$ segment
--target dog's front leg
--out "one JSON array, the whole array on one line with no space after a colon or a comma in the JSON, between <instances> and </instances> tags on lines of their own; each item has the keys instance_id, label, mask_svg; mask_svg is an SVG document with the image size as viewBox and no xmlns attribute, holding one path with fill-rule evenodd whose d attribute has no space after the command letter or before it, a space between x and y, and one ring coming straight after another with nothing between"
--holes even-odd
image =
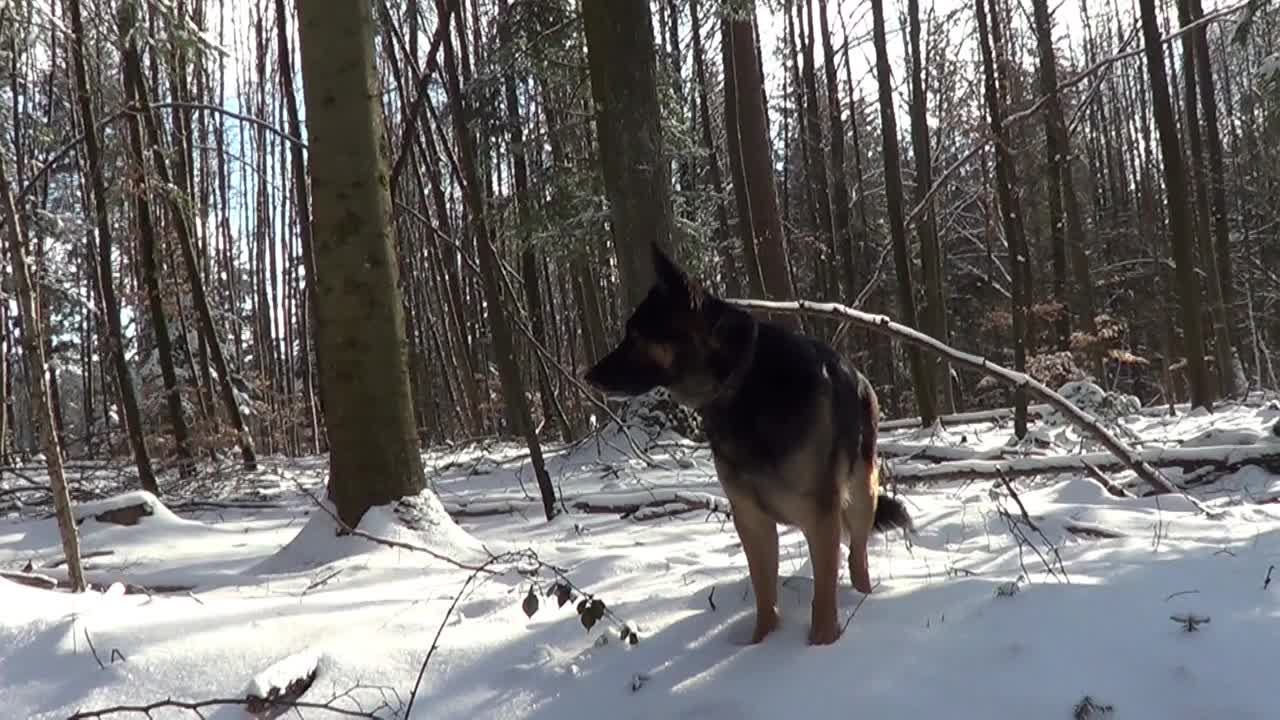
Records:
<instances>
[{"instance_id":1,"label":"dog's front leg","mask_svg":"<svg viewBox=\"0 0 1280 720\"><path fill-rule=\"evenodd\" d=\"M811 613L810 644L823 645L833 643L840 636L840 628L837 619L837 593L840 553L840 542L842 525L839 513L835 507L817 511L809 527L804 528L814 574L814 590Z\"/></svg>"},{"instance_id":2,"label":"dog's front leg","mask_svg":"<svg viewBox=\"0 0 1280 720\"><path fill-rule=\"evenodd\" d=\"M777 595L778 565L778 537L776 524L752 498L742 495L729 495L735 528L742 543L747 562L753 591L756 601L756 618L751 643L755 644L760 642L778 626Z\"/></svg>"}]
</instances>

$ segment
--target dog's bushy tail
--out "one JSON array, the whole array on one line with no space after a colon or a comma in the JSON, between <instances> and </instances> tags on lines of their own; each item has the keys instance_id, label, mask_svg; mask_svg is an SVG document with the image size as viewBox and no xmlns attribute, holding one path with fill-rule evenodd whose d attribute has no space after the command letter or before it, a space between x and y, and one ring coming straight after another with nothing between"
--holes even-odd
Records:
<instances>
[{"instance_id":1,"label":"dog's bushy tail","mask_svg":"<svg viewBox=\"0 0 1280 720\"><path fill-rule=\"evenodd\" d=\"M904 503L899 499L885 495L879 496L875 513L873 527L875 531L884 532L894 528L900 528L909 532L914 531L914 523Z\"/></svg>"}]
</instances>

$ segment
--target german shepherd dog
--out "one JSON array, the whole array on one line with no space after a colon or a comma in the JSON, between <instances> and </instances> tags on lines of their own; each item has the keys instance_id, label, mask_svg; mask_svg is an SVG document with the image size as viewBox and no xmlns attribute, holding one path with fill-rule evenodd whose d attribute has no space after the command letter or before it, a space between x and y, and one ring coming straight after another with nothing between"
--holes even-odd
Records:
<instances>
[{"instance_id":1,"label":"german shepherd dog","mask_svg":"<svg viewBox=\"0 0 1280 720\"><path fill-rule=\"evenodd\" d=\"M853 587L866 594L872 590L866 549L872 530L912 529L912 521L902 502L879 494L877 464L878 398L869 381L825 343L761 320L713 295L694 282L655 244L653 250L656 281L626 322L626 333L621 343L586 373L585 380L610 396L636 396L662 386L678 401L699 411L711 448L718 479L730 503L734 524L745 553L757 608L751 643L758 643L777 627L778 523L802 529L815 573L809 640L810 644L830 644L840 636L836 598L841 538L849 544L848 566Z\"/></svg>"}]
</instances>

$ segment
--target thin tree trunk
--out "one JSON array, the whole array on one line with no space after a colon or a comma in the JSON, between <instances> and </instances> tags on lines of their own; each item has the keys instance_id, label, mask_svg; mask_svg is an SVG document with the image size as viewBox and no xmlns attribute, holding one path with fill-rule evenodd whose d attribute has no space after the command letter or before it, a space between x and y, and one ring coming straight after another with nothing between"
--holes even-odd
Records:
<instances>
[{"instance_id":1,"label":"thin tree trunk","mask_svg":"<svg viewBox=\"0 0 1280 720\"><path fill-rule=\"evenodd\" d=\"M919 0L908 0L911 93L910 112L912 143L915 162L915 204L923 202L932 184L933 175L931 142L927 120L927 99L923 78L923 49L920 39ZM923 311L925 331L942 342L947 342L945 299L943 285L942 255L933 207L931 203L916 225L921 257L922 277L925 287L925 302ZM950 378L950 367L941 358L936 365L928 363L932 371L925 374L936 397L940 385L942 398L947 412L955 412L955 400Z\"/></svg>"},{"instance_id":2,"label":"thin tree trunk","mask_svg":"<svg viewBox=\"0 0 1280 720\"><path fill-rule=\"evenodd\" d=\"M546 518L550 521L556 514L555 491L544 465L540 444L532 419L522 381L514 356L514 345L498 273L501 272L490 237L485 216L486 205L477 167L475 142L469 122L470 113L465 103L459 82L453 44L446 38L443 45L445 80L451 106L455 135L459 150L457 156L465 200L479 254L483 289L496 362L498 366L504 400L516 425L513 430L523 435L530 452L530 456L539 488Z\"/></svg>"},{"instance_id":3,"label":"thin tree trunk","mask_svg":"<svg viewBox=\"0 0 1280 720\"><path fill-rule=\"evenodd\" d=\"M97 283L106 319L104 344L111 358L120 398L127 433L142 488L157 495L160 491L146 445L140 410L131 372L125 354L119 302L114 289L111 232L96 115L93 109L84 54L85 33L80 0L68 0L73 35L72 54L78 104L85 137L85 148L94 206L97 240Z\"/></svg>"},{"instance_id":4,"label":"thin tree trunk","mask_svg":"<svg viewBox=\"0 0 1280 720\"><path fill-rule=\"evenodd\" d=\"M253 439L246 426L236 397L229 366L218 337L197 259L183 201L175 193L174 188L168 195L174 229L191 286L192 299L214 368L217 373L221 398L233 430L236 434L242 460L246 470L254 470L257 466ZM146 91L146 81L139 66L135 66L133 78L152 154L153 166L162 186L173 189L173 179L168 169L166 157L161 145L161 134Z\"/></svg>"},{"instance_id":5,"label":"thin tree trunk","mask_svg":"<svg viewBox=\"0 0 1280 720\"><path fill-rule=\"evenodd\" d=\"M64 472L62 449L55 431L53 412L48 392L41 312L36 305L36 295L25 258L26 240L10 182L5 159L0 152L0 192L4 192L3 212L7 226L7 243L19 309L23 322L22 342L29 371L33 421L39 434L46 460L51 492L63 551L73 592L83 592L87 586L81 561L78 533Z\"/></svg>"},{"instance_id":6,"label":"thin tree trunk","mask_svg":"<svg viewBox=\"0 0 1280 720\"><path fill-rule=\"evenodd\" d=\"M1217 367L1218 389L1223 397L1235 395L1234 353L1229 335L1229 320L1223 300L1222 277L1217 268L1217 258L1211 233L1210 190L1204 167L1204 151L1198 104L1195 43L1193 34L1187 33L1181 37L1183 70L1183 101L1188 139L1191 176L1194 187L1196 218L1195 228L1201 263L1205 270L1204 276L1213 324L1214 352ZM1179 22L1185 26L1191 22L1189 0L1177 0Z\"/></svg>"},{"instance_id":7,"label":"thin tree trunk","mask_svg":"<svg viewBox=\"0 0 1280 720\"><path fill-rule=\"evenodd\" d=\"M1201 317L1201 303L1194 259L1195 251L1193 233L1194 217L1190 210L1183 159L1164 63L1163 49L1154 0L1137 0L1140 8L1148 78L1151 85L1151 98L1163 161L1166 196L1176 276L1176 293L1180 310L1190 386L1192 406L1210 409L1215 398L1205 362Z\"/></svg>"},{"instance_id":8,"label":"thin tree trunk","mask_svg":"<svg viewBox=\"0 0 1280 720\"><path fill-rule=\"evenodd\" d=\"M773 161L763 94L763 83L752 25L755 14L752 2L749 18L726 19L729 63L725 68L726 105L731 94L734 100L736 143L742 169L741 177L754 233L752 240L758 260L765 299L785 300L794 299L794 289L789 275L784 234L774 179ZM784 323L796 329L802 328L798 317L781 318Z\"/></svg>"},{"instance_id":9,"label":"thin tree trunk","mask_svg":"<svg viewBox=\"0 0 1280 720\"><path fill-rule=\"evenodd\" d=\"M135 175L134 185L136 219L138 227L142 272L158 358L164 384L165 406L170 420L181 477L190 477L195 470L190 438L173 358L173 352L161 290L157 257L157 237L149 198L151 188L146 166L141 123L137 113L129 113L126 118L129 149ZM127 103L137 108L137 100L134 88L141 85L134 74L141 65L136 38L133 34L137 23L137 4L125 3L118 14L119 34L124 51L124 92Z\"/></svg>"},{"instance_id":10,"label":"thin tree trunk","mask_svg":"<svg viewBox=\"0 0 1280 720\"><path fill-rule=\"evenodd\" d=\"M1027 284L1027 250L1020 203L1013 189L1019 186L1016 165L1009 147L1009 138L1005 130L999 90L1002 78L998 71L994 57L1003 55L999 18L995 10L995 2L991 0L992 22L988 28L985 0L975 0L984 74L984 83L990 130L995 144L996 187L1004 231L1008 248L1012 290L1012 319L1014 362L1015 372L1026 373L1026 315L1029 292ZM1027 434L1027 392L1025 386L1016 386L1014 392L1015 420L1015 436L1021 440Z\"/></svg>"},{"instance_id":11,"label":"thin tree trunk","mask_svg":"<svg viewBox=\"0 0 1280 720\"><path fill-rule=\"evenodd\" d=\"M1096 335L1095 312L1085 234L1071 166L1072 154L1060 97L1057 93L1058 83L1055 52L1052 42L1052 26L1048 8L1048 0L1032 0L1039 59L1040 91L1048 97L1045 107L1050 183L1050 204L1057 198L1062 212L1055 222L1055 241L1059 235L1068 248L1075 292L1072 292L1074 315L1088 335ZM1093 352L1094 372L1100 380L1103 376L1104 368L1101 353Z\"/></svg>"},{"instance_id":12,"label":"thin tree trunk","mask_svg":"<svg viewBox=\"0 0 1280 720\"><path fill-rule=\"evenodd\" d=\"M883 0L871 0L881 123L883 156L885 172L887 208L898 280L897 287L898 308L904 324L910 327L918 327L910 256L906 234L898 136L888 54L887 50ZM913 388L922 425L932 426L937 417L936 399L923 356L916 347L908 347L907 353Z\"/></svg>"}]
</instances>

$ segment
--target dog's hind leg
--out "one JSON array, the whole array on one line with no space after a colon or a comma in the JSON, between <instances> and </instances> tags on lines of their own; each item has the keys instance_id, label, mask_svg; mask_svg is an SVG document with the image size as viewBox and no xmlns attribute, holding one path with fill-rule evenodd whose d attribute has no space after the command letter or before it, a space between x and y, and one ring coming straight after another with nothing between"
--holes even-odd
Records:
<instances>
[{"instance_id":1,"label":"dog's hind leg","mask_svg":"<svg viewBox=\"0 0 1280 720\"><path fill-rule=\"evenodd\" d=\"M847 503L843 511L844 529L849 539L849 552L848 565L853 587L864 594L872 591L867 550L867 546L873 527L878 496L878 469L873 457L870 461L860 458L855 461L849 483Z\"/></svg>"},{"instance_id":2,"label":"dog's hind leg","mask_svg":"<svg viewBox=\"0 0 1280 720\"><path fill-rule=\"evenodd\" d=\"M755 644L760 642L778 626L777 597L778 565L778 536L776 523L752 497L728 492L735 528L742 543L748 566L752 588L756 601L756 618L751 643Z\"/></svg>"},{"instance_id":3,"label":"dog's hind leg","mask_svg":"<svg viewBox=\"0 0 1280 720\"><path fill-rule=\"evenodd\" d=\"M842 522L838 502L833 499L829 506L818 510L809 526L804 529L813 568L814 580L814 590L811 613L810 644L823 645L832 643L839 637L840 629L837 619L837 593Z\"/></svg>"}]
</instances>

